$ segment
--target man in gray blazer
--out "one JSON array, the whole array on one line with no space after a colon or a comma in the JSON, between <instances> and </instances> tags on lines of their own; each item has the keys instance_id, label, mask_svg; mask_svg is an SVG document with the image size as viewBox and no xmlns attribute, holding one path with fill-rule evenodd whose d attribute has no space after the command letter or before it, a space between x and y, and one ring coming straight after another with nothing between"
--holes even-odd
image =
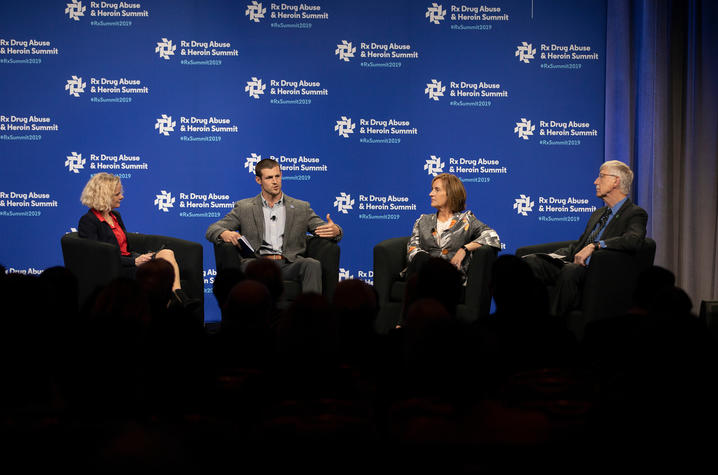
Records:
<instances>
[{"instance_id":1,"label":"man in gray blazer","mask_svg":"<svg viewBox=\"0 0 718 475\"><path fill-rule=\"evenodd\" d=\"M322 293L321 262L303 256L306 250L306 236L308 232L320 237L339 241L342 236L342 229L332 221L328 213L326 223L312 210L308 202L292 198L283 193L281 187L282 172L277 161L270 159L263 159L255 165L256 182L260 185L261 191L259 195L236 202L234 208L225 217L209 226L205 236L212 243L227 242L237 246L240 253L242 237L248 242L253 252L251 256L242 259L242 271L253 258L262 258L272 259L280 266L284 279L300 281L303 292L311 292Z\"/></svg>"}]
</instances>

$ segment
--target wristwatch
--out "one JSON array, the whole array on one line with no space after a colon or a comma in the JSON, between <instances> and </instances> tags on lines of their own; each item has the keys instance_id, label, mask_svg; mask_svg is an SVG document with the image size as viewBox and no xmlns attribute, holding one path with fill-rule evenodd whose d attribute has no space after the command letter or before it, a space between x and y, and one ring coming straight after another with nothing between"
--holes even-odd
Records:
<instances>
[{"instance_id":1,"label":"wristwatch","mask_svg":"<svg viewBox=\"0 0 718 475\"><path fill-rule=\"evenodd\" d=\"M601 249L600 248L600 243L597 241L593 243L594 249L595 250Z\"/></svg>"},{"instance_id":2,"label":"wristwatch","mask_svg":"<svg viewBox=\"0 0 718 475\"><path fill-rule=\"evenodd\" d=\"M467 254L470 252L466 246L467 245L462 245L461 248L464 249Z\"/></svg>"}]
</instances>

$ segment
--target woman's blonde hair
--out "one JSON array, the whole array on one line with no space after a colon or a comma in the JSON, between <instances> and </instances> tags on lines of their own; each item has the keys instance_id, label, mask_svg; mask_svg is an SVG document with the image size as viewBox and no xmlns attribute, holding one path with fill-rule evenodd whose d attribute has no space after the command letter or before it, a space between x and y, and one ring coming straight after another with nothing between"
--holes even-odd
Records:
<instances>
[{"instance_id":1,"label":"woman's blonde hair","mask_svg":"<svg viewBox=\"0 0 718 475\"><path fill-rule=\"evenodd\" d=\"M460 212L465 210L466 192L462 182L459 178L451 174L443 173L433 178L432 183L432 188L435 181L441 179L443 185L447 194L448 205L452 213Z\"/></svg>"},{"instance_id":2,"label":"woman's blonde hair","mask_svg":"<svg viewBox=\"0 0 718 475\"><path fill-rule=\"evenodd\" d=\"M82 204L101 212L111 210L112 202L116 187L121 181L119 177L108 173L98 173L91 178L85 186L81 195L81 200Z\"/></svg>"}]
</instances>

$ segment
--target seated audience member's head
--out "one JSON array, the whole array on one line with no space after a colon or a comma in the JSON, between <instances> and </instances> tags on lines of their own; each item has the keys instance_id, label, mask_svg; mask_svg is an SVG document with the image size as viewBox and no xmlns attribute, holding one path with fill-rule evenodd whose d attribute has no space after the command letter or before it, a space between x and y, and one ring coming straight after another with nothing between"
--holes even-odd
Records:
<instances>
[{"instance_id":1,"label":"seated audience member's head","mask_svg":"<svg viewBox=\"0 0 718 475\"><path fill-rule=\"evenodd\" d=\"M52 293L52 299L63 306L63 310L75 314L78 310L78 282L73 273L66 268L61 266L56 266L45 269L40 276L40 281L48 291Z\"/></svg>"},{"instance_id":2,"label":"seated audience member's head","mask_svg":"<svg viewBox=\"0 0 718 475\"><path fill-rule=\"evenodd\" d=\"M376 292L372 286L361 280L355 279L349 279L338 283L334 293L332 304L336 317L341 320L340 324L347 327L351 327L356 331L365 332L373 329L374 320L378 312L378 300Z\"/></svg>"},{"instance_id":3,"label":"seated audience member's head","mask_svg":"<svg viewBox=\"0 0 718 475\"><path fill-rule=\"evenodd\" d=\"M247 332L265 331L272 308L271 296L265 285L257 281L246 279L235 285L229 293L222 310L221 331L226 332Z\"/></svg>"},{"instance_id":4,"label":"seated audience member's head","mask_svg":"<svg viewBox=\"0 0 718 475\"><path fill-rule=\"evenodd\" d=\"M247 266L245 270L245 277L262 283L269 291L275 305L281 298L283 291L283 282L281 270L276 263L269 259L253 259Z\"/></svg>"},{"instance_id":5,"label":"seated audience member's head","mask_svg":"<svg viewBox=\"0 0 718 475\"><path fill-rule=\"evenodd\" d=\"M232 288L245 278L244 273L239 268L227 268L218 271L213 284L212 290L220 309L223 307Z\"/></svg>"},{"instance_id":6,"label":"seated audience member's head","mask_svg":"<svg viewBox=\"0 0 718 475\"><path fill-rule=\"evenodd\" d=\"M284 361L293 364L309 362L323 364L332 363L331 359L335 354L337 338L335 324L331 310L323 296L315 293L306 293L300 295L290 306L280 321L278 331L278 350Z\"/></svg>"},{"instance_id":7,"label":"seated audience member's head","mask_svg":"<svg viewBox=\"0 0 718 475\"><path fill-rule=\"evenodd\" d=\"M684 290L677 286L673 286L664 290L656 299L651 309L651 314L666 318L679 318L688 317L692 315L691 311L693 306L691 299Z\"/></svg>"},{"instance_id":8,"label":"seated audience member's head","mask_svg":"<svg viewBox=\"0 0 718 475\"><path fill-rule=\"evenodd\" d=\"M166 307L172 295L172 288L174 280L174 270L171 264L167 261L163 259L153 259L141 265L137 268L136 277L137 282L140 287L145 293L153 311Z\"/></svg>"},{"instance_id":9,"label":"seated audience member's head","mask_svg":"<svg viewBox=\"0 0 718 475\"><path fill-rule=\"evenodd\" d=\"M89 323L91 332L95 333L98 339L107 339L119 344L133 344L139 343L146 337L146 333L151 320L151 312L147 298L136 280L124 278L117 278L99 291L91 307Z\"/></svg>"},{"instance_id":10,"label":"seated audience member's head","mask_svg":"<svg viewBox=\"0 0 718 475\"><path fill-rule=\"evenodd\" d=\"M639 313L645 313L650 311L654 308L659 297L664 293L672 289L675 284L675 277L673 273L667 269L655 265L643 270L638 277L633 295L633 311Z\"/></svg>"},{"instance_id":11,"label":"seated audience member's head","mask_svg":"<svg viewBox=\"0 0 718 475\"><path fill-rule=\"evenodd\" d=\"M402 357L408 371L409 378L417 385L433 391L443 387L442 391L451 389L449 383L462 364L461 350L463 349L459 323L448 311L444 304L433 298L419 298L409 308L403 328L402 339Z\"/></svg>"},{"instance_id":12,"label":"seated audience member's head","mask_svg":"<svg viewBox=\"0 0 718 475\"><path fill-rule=\"evenodd\" d=\"M529 265L522 259L514 255L500 255L493 266L490 285L492 296L496 305L497 313L516 316L544 315L548 314L549 304L548 294L545 287L536 279Z\"/></svg>"},{"instance_id":13,"label":"seated audience member's head","mask_svg":"<svg viewBox=\"0 0 718 475\"><path fill-rule=\"evenodd\" d=\"M421 269L418 274L415 290L415 295L424 298L434 298L442 304L451 315L455 315L457 306L462 292L462 277L460 271L448 261L444 259L436 257L431 257Z\"/></svg>"},{"instance_id":14,"label":"seated audience member's head","mask_svg":"<svg viewBox=\"0 0 718 475\"><path fill-rule=\"evenodd\" d=\"M338 283L333 296L332 305L338 330L338 334L341 348L345 353L367 352L372 350L371 339L375 337L374 325L378 310L378 301L376 292L372 286L363 281L355 279L349 279Z\"/></svg>"}]
</instances>

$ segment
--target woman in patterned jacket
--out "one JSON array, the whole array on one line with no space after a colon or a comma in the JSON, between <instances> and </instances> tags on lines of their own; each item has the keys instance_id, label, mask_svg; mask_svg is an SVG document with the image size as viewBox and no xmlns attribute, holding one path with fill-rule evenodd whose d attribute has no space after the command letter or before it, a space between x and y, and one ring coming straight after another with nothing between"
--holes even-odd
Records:
<instances>
[{"instance_id":1,"label":"woman in patterned jacket","mask_svg":"<svg viewBox=\"0 0 718 475\"><path fill-rule=\"evenodd\" d=\"M453 175L444 173L434 177L430 194L431 205L438 212L429 214L422 214L417 220L407 247L409 265L407 269L408 276L417 272L430 257L442 257L460 270L465 281L472 251L483 245L487 245L500 249L499 235L491 228L477 219L470 210L465 210L466 192L461 180Z\"/></svg>"}]
</instances>

